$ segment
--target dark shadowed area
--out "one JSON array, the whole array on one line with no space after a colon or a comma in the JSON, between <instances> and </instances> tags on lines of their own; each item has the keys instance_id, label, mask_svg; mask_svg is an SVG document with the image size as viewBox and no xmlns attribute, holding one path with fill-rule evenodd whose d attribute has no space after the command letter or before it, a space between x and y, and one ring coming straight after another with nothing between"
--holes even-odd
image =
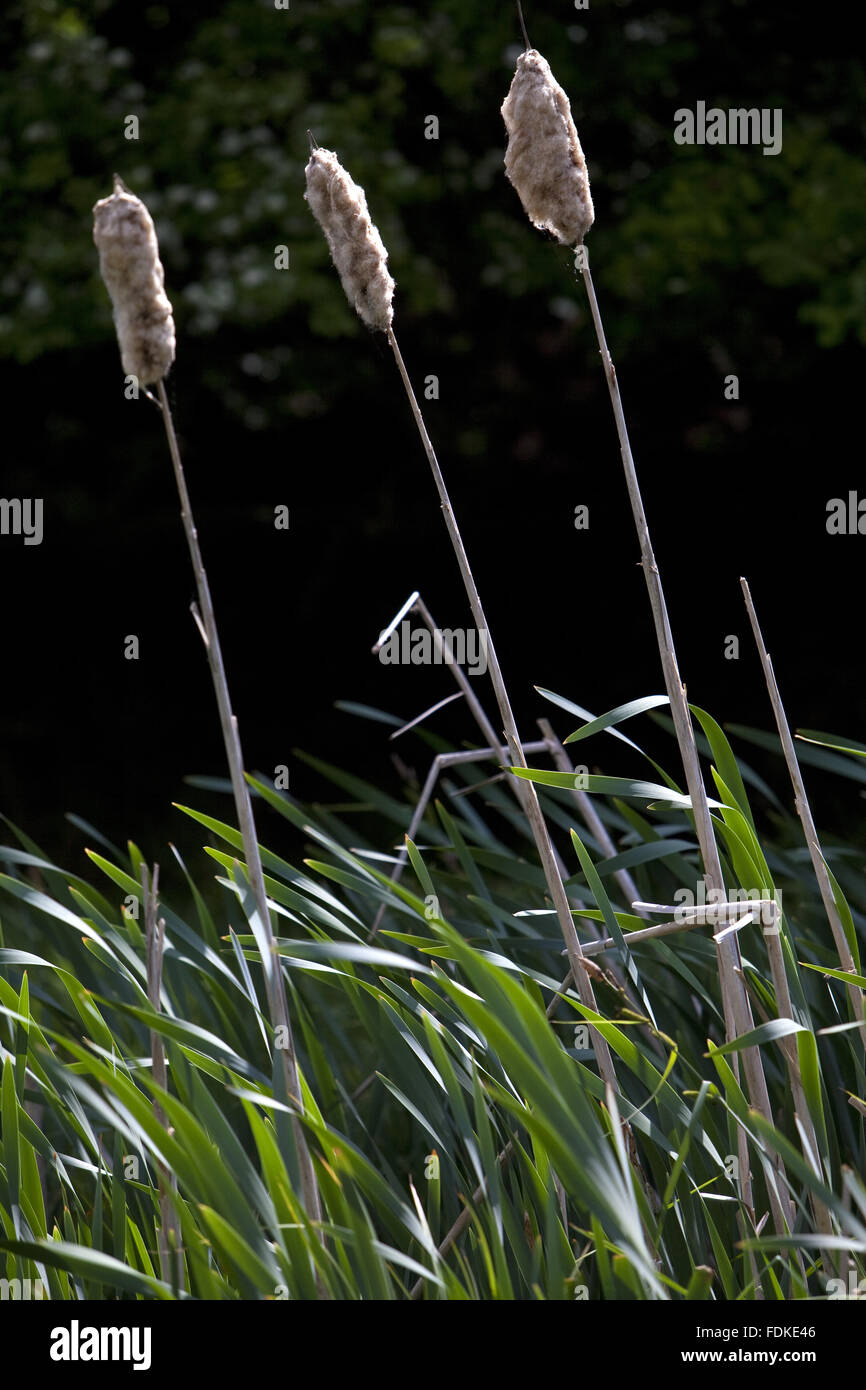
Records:
<instances>
[{"instance_id":1,"label":"dark shadowed area","mask_svg":"<svg viewBox=\"0 0 866 1390\"><path fill-rule=\"evenodd\" d=\"M177 362L168 379L248 765L267 774L285 763L298 797L332 796L297 748L398 790L393 753L423 777L429 754L412 734L389 746L386 728L334 708L346 699L412 717L454 689L446 668L383 666L369 648L411 591L418 588L441 627L464 627L469 614L427 467L387 345L354 318L303 196L308 127L364 187L397 283L395 329L427 414L525 737L546 714L563 735L572 727L532 687L554 689L595 713L664 689L603 374L573 255L531 228L503 171L504 131L499 111L521 46L513 8L447 0L411 6L331 0L279 9L269 0L171 6L27 1L0 17L0 326L5 430L0 498L44 500L42 544L0 534L5 656L0 701L0 809L58 858L79 856L83 837L62 819L68 810L159 858L168 839L199 844L170 802L190 800L228 816L225 798L183 785L185 775L226 773L206 659L188 608L195 592L158 411L147 400L127 401L107 294L98 274L90 211L117 171L153 212L178 330ZM773 726L737 580L748 575L792 725L862 738L866 705L861 679L863 534L828 535L828 502L864 489L859 440L866 317L862 128L866 80L851 36L831 5L809 26L793 22L789 7L706 0L673 7L627 0L578 9L561 1L527 6L529 34L570 96L591 179L597 221L587 240L689 696L726 725ZM675 112L698 105L783 112L783 147L676 144ZM810 773L818 821L842 829L857 792ZM603 736L586 747L591 767L639 775L633 755ZM430 728L459 741L477 734L461 702L432 717ZM644 717L632 736L677 769L669 737ZM753 762L789 802L782 761L754 749ZM289 507L289 529L274 527L278 507ZM575 528L576 507L588 507L589 528ZM124 657L128 637L139 638L138 660Z\"/></svg>"}]
</instances>

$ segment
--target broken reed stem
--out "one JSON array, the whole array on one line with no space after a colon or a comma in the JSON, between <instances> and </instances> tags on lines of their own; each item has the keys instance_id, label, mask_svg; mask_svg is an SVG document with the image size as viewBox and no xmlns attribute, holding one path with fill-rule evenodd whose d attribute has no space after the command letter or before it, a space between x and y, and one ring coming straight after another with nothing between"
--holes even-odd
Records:
<instances>
[{"instance_id":1,"label":"broken reed stem","mask_svg":"<svg viewBox=\"0 0 866 1390\"><path fill-rule=\"evenodd\" d=\"M629 947L657 938L691 930L705 924L699 919L683 921L673 920L624 933L626 942ZM582 948L584 955L591 957L614 948L616 944L614 937L605 937L597 941L583 944Z\"/></svg>"},{"instance_id":2,"label":"broken reed stem","mask_svg":"<svg viewBox=\"0 0 866 1390\"><path fill-rule=\"evenodd\" d=\"M387 336L438 491L443 514L479 634L486 633L489 670L502 722L506 742L513 766L526 768L527 764L492 639L462 539L453 512L442 473L392 327L388 326ZM597 1010L592 984L582 962L582 953L570 907L556 863L552 845L534 785L528 781L525 809L563 935L579 996L584 1005ZM593 1047L602 1078L618 1091L612 1057L607 1042L591 1028Z\"/></svg>"},{"instance_id":3,"label":"broken reed stem","mask_svg":"<svg viewBox=\"0 0 866 1390\"><path fill-rule=\"evenodd\" d=\"M858 973L851 949L844 931L826 864L822 852L800 767L770 656L765 646L748 583L742 576L740 581L787 766L795 794L795 807L803 829L811 861L842 969L848 973ZM866 1025L864 1021L864 993L857 985L848 984L848 995L853 1019L861 1022L860 1037L866 1043Z\"/></svg>"},{"instance_id":4,"label":"broken reed stem","mask_svg":"<svg viewBox=\"0 0 866 1390\"><path fill-rule=\"evenodd\" d=\"M508 748L504 747L459 662L455 660L450 646L441 630L436 627L433 617L417 590L394 621L399 622L405 613L417 611L432 634L437 653L441 650L446 653L446 661L492 754L504 762L508 761ZM441 755L434 760L421 799L417 803L407 837L413 841L431 795L439 770L447 763ZM507 778L519 805L526 816L526 782L512 776ZM404 845L400 850L398 863L391 875L392 882L398 881L408 860L408 855ZM367 940L371 940L378 931L388 905L383 902L379 907ZM554 855L558 873L564 878L567 874L565 866L554 845ZM569 900L573 907L583 907L582 902L572 893ZM381 644L381 637L372 650L377 653ZM523 751L537 751L534 747Z\"/></svg>"},{"instance_id":5,"label":"broken reed stem","mask_svg":"<svg viewBox=\"0 0 866 1390\"><path fill-rule=\"evenodd\" d=\"M437 629L432 616L419 594L411 608L419 612L432 635L437 650L447 648L448 658L447 663L488 746L495 755L506 761L509 749L503 746L459 662L454 660L450 645L444 641L441 630ZM591 817L598 819L590 800L586 793L575 790L572 795L586 822L592 830ZM508 780L517 801L527 818L528 814L526 803L528 783L512 776ZM563 880L567 877L567 869L554 844L552 846L557 872ZM572 893L569 898L571 906L579 908L584 904ZM609 852L613 856L615 850L608 838ZM524 751L535 751L534 747L524 747ZM602 838L606 835L602 826ZM546 733L543 738L548 742ZM633 896L638 896L635 889Z\"/></svg>"},{"instance_id":6,"label":"broken reed stem","mask_svg":"<svg viewBox=\"0 0 866 1390\"><path fill-rule=\"evenodd\" d=\"M615 370L606 339L585 248L581 247L575 261L585 284L612 405L630 502L640 544L641 562L647 584L663 671L705 872L706 886L725 896L724 880L685 690L680 675L660 574L655 560L632 453ZM735 933L715 943L726 1028L726 1042L753 1029L754 1024ZM769 1094L759 1049L751 1046L742 1053L751 1102L767 1121L772 1123ZM795 1210L786 1190L782 1160L776 1154L772 1162L780 1178L778 1199L770 1184L766 1184L778 1235L793 1231ZM748 1209L754 1212L746 1137L738 1126L738 1138L743 1199ZM737 1077L736 1055L730 1056Z\"/></svg>"},{"instance_id":7,"label":"broken reed stem","mask_svg":"<svg viewBox=\"0 0 866 1390\"><path fill-rule=\"evenodd\" d=\"M455 661L452 652L448 664L474 718L489 748L498 754L504 751L491 722L473 689L459 662ZM421 616L434 638L434 644L445 646L440 630L436 628L432 615L419 594L413 606ZM519 786L519 780L512 778L510 782Z\"/></svg>"},{"instance_id":8,"label":"broken reed stem","mask_svg":"<svg viewBox=\"0 0 866 1390\"><path fill-rule=\"evenodd\" d=\"M245 779L237 721L232 711L227 681L208 581L201 553L183 467L164 381L160 378L157 388L181 506L181 514L194 572L207 653L216 697L250 883L258 915L270 949L270 958L262 954L271 1022L282 1032L283 1046L279 1047L286 1094L299 1111L304 1108L283 975L271 922L249 788ZM302 1122L294 1113L292 1125L299 1163L304 1206L310 1221L322 1221L322 1210L314 1168Z\"/></svg>"},{"instance_id":9,"label":"broken reed stem","mask_svg":"<svg viewBox=\"0 0 866 1390\"><path fill-rule=\"evenodd\" d=\"M398 884L409 861L406 841L415 842L418 831L434 791L436 782L444 769L457 764L480 761L488 757L502 758L507 755L507 749L503 752L495 738L492 749L475 749L436 755L432 762L419 797L416 802L403 845L399 847L398 857L390 876L391 883ZM379 908L366 940L370 942L378 931L384 914L390 904L384 900ZM547 744L543 739L525 746L524 752L547 752ZM574 906L583 907L582 903L575 901ZM470 785L465 791L474 790Z\"/></svg>"},{"instance_id":10,"label":"broken reed stem","mask_svg":"<svg viewBox=\"0 0 866 1390\"><path fill-rule=\"evenodd\" d=\"M506 763L508 758L508 750L497 736L489 719L458 661L454 661L452 653L448 664L476 722L491 751ZM447 647L450 653L450 644L444 643L442 633L435 627L432 616L420 596L413 606L421 615L432 634L437 649ZM523 813L529 818L527 807L527 784L524 780L510 776L507 780ZM551 845L557 872L563 880L567 877L567 869L555 845ZM572 894L571 902L575 906L583 906Z\"/></svg>"},{"instance_id":11,"label":"broken reed stem","mask_svg":"<svg viewBox=\"0 0 866 1390\"><path fill-rule=\"evenodd\" d=\"M589 795L584 791L575 788L572 794L587 827L598 843L604 855L611 858L617 854L616 848ZM564 746L554 732L548 719L540 718L537 723L548 744L552 759L559 770L568 773L574 773L574 767ZM640 898L636 884L626 869L616 871L614 877L624 895L625 902L631 906ZM646 917L646 911L641 908L633 908L637 915Z\"/></svg>"},{"instance_id":12,"label":"broken reed stem","mask_svg":"<svg viewBox=\"0 0 866 1390\"><path fill-rule=\"evenodd\" d=\"M175 1293L185 1287L181 1226L169 1190L177 1191L177 1176L157 1162L161 1222L157 1236L159 1260L163 1280L170 1284ZM145 957L148 1000L155 1014L161 1012L162 969L165 938L165 919L158 916L158 896L159 866L155 863L149 879L147 865L141 864L142 897L145 919ZM167 1091L167 1069L164 1045L161 1035L154 1029L150 1029L150 1037L152 1073L154 1082L163 1091ZM154 1098L153 1107L156 1120L169 1136L173 1133L159 1099Z\"/></svg>"},{"instance_id":13,"label":"broken reed stem","mask_svg":"<svg viewBox=\"0 0 866 1390\"><path fill-rule=\"evenodd\" d=\"M603 855L610 858L616 856L617 850L589 795L584 791L575 787L571 794L587 827L596 840ZM554 732L548 719L541 718L536 721L545 739L548 751L558 770L571 773L574 767L563 745ZM623 893L625 902L640 916L645 917L647 913L641 908L634 909L633 905L639 896L636 884L626 869L620 869L613 877ZM635 989L618 960L609 962L608 969L620 986L627 991ZM599 940L603 934L599 924L585 918L585 924ZM578 908L583 905L572 894L569 899L573 907ZM584 944L584 954L591 954Z\"/></svg>"}]
</instances>

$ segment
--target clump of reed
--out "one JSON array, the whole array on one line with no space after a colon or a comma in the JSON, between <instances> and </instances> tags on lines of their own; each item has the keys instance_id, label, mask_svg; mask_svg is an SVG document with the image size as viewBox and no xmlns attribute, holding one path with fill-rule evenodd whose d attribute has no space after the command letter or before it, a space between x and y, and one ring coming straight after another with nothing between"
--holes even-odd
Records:
<instances>
[{"instance_id":1,"label":"clump of reed","mask_svg":"<svg viewBox=\"0 0 866 1390\"><path fill-rule=\"evenodd\" d=\"M0 1234L6 1274L45 1278L51 1298L362 1299L753 1299L804 1299L839 1269L834 1297L864 1274L863 1126L862 1016L863 984L853 914L821 848L777 684L747 586L743 586L803 830L843 970L829 968L825 927L812 901L795 931L774 903L774 877L801 890L808 874L790 816L765 857L738 763L720 728L700 709L720 801L709 803L610 356L583 243L594 217L585 162L566 94L528 41L505 104L508 173L533 224L578 251L611 396L688 796L667 785L592 776L583 809L598 859L571 833L594 908L568 896L549 825L570 826L554 791L577 791L568 753L543 720L541 742L522 743L440 466L394 334L394 282L364 194L329 150L312 149L306 191L351 304L368 327L386 335L428 460L475 622L485 638L502 737L462 678L462 690L490 753L517 774L504 787L471 778L477 749L438 752L403 845L421 893L386 877L369 839L360 850L354 813L376 809L390 834L405 834L405 805L338 769L318 766L353 801L322 811L245 775L213 610L164 382L175 356L175 331L153 224L143 203L121 185L95 208L95 233L124 363L162 410L198 593L197 617L210 663L240 829L183 807L219 843L207 847L243 904L251 931L222 938L192 878L194 917L175 907L135 847L89 857L114 887L137 892L145 930L90 883L49 860L24 835L2 847L3 940L0 944ZM663 896L683 875L656 823L635 814L621 848L622 799L659 799L693 817L708 888L757 870L766 899L741 913L733 896L712 911L649 926L621 849L645 891ZM316 854L300 867L258 846L249 785ZM600 732L665 701L656 695L594 717L559 696L553 702L586 721L566 743ZM263 966L270 1016L291 1046L261 1068L264 1023L248 962ZM765 907L773 909L764 960L740 958L736 935ZM438 767L468 782L424 823L426 844L415 843ZM566 1004L591 1026L598 1076L582 1042L570 1048L556 1011ZM595 956L633 967L632 949L642 968L638 1006ZM280 956L291 959L294 1019L310 1070L297 1068ZM552 900L571 966L566 977L544 923ZM859 920L866 914L862 876L840 861ZM121 1159L132 1149L150 1168L143 1181L127 1182ZM580 945L573 918L591 921L600 939ZM526 752L551 755L556 772L527 767ZM765 1234L754 1193L773 1210L775 1233ZM371 944L384 909L400 929ZM752 1108L738 1085L737 1054L743 1054ZM606 889L615 881L632 912L616 909ZM416 591L398 617L413 608L436 630ZM366 710L401 733L418 725ZM741 1159L739 1184L726 1169L735 1142ZM31 997L27 972L38 966L44 985ZM720 993L727 1046L717 1038ZM458 796L485 790L469 811ZM775 1117L767 1115L766 1057ZM243 844L248 885L234 856ZM273 937L272 904L286 937ZM751 995L764 1021L751 1028ZM866 750L835 741L854 760Z\"/></svg>"},{"instance_id":2,"label":"clump of reed","mask_svg":"<svg viewBox=\"0 0 866 1390\"><path fill-rule=\"evenodd\" d=\"M575 267L582 277L608 385L630 504L637 532L663 673L703 863L705 885L721 902L727 891L685 686L681 678L660 571L653 549L627 428L616 370L609 350L583 237L595 220L585 161L567 97L544 58L528 45L518 60L511 89L501 108L509 139L505 168L533 225L575 249ZM855 970L819 846L786 724L746 585L743 581L752 623L759 646L811 856L844 972ZM755 1024L736 930L729 926L714 935L728 1043L754 1033ZM794 1047L786 1047L785 1054L803 1136L806 1161L819 1148L806 1101L800 1060ZM771 1118L769 1090L759 1048L747 1045L741 1053L751 1102L767 1123ZM781 1156L774 1161L778 1182L767 1187L777 1233L790 1236L796 1217ZM775 921L766 937L779 1014L794 1018ZM738 1133L743 1194L753 1228L756 1224L748 1151L743 1130ZM863 994L849 983L853 1020L863 1020ZM825 1206L818 1202L814 1212L820 1230L831 1232ZM731 1058L735 1077L739 1070L736 1054ZM825 1263L832 1269L832 1255L825 1249Z\"/></svg>"},{"instance_id":3,"label":"clump of reed","mask_svg":"<svg viewBox=\"0 0 866 1390\"><path fill-rule=\"evenodd\" d=\"M613 360L608 348L584 240L595 219L587 166L568 98L544 57L527 43L501 109L508 139L504 167L532 224L575 250L575 267L583 277L614 414L630 505L638 538L664 679L688 793L687 806L695 826L704 872L704 885L718 902L726 897L725 878L685 686L681 677L660 571L654 554ZM349 301L368 326L386 333L439 494L441 507L476 624L488 637L490 676L514 773L526 779L531 794L522 800L566 944L572 974L582 1001L595 1008L592 982L579 945L554 848L535 792L506 688L440 466L393 330L393 281L387 269L387 252L368 212L366 198L331 151L314 150L307 168L307 200L322 226ZM714 940L727 1044L754 1035L755 1022L737 937L748 916L733 924L717 916ZM774 1175L765 1185L776 1231L782 1238L791 1235L797 1220L783 1158L777 1153L772 1160ZM741 1054L751 1103L766 1122L771 1123L770 1097L761 1053L757 1045L745 1045ZM815 1148L815 1133L804 1101L803 1078L795 1047L784 1049L792 1087L797 1096L807 1158ZM741 1126L737 1138L743 1200L751 1232L757 1230L748 1139ZM793 1018L780 954L774 941L768 947L780 1014ZM600 1073L612 1091L617 1088L613 1062L605 1043L594 1032L593 1039ZM820 1228L829 1234L826 1210L819 1202L814 1210ZM739 1055L733 1052L730 1065L736 1080L739 1074ZM849 951L842 954L843 968L853 969ZM833 924L837 942L842 941L837 922Z\"/></svg>"},{"instance_id":4,"label":"clump of reed","mask_svg":"<svg viewBox=\"0 0 866 1390\"><path fill-rule=\"evenodd\" d=\"M399 372L438 493L442 512L477 629L485 637L489 672L507 746L513 763L526 769L527 762L496 651L441 468L393 329L393 281L386 270L387 254L379 232L370 220L365 195L331 151L314 150L306 169L307 200L324 231L348 299L366 324L385 333ZM552 842L534 787L529 783L521 793L521 803L527 816L566 947L573 977L583 1002L595 1009L595 998ZM616 1074L608 1045L595 1029L591 1038L601 1074L607 1084L616 1088Z\"/></svg>"},{"instance_id":5,"label":"clump of reed","mask_svg":"<svg viewBox=\"0 0 866 1390\"><path fill-rule=\"evenodd\" d=\"M164 290L164 276L154 224L144 203L115 176L114 193L94 205L94 241L99 251L100 269L111 297L123 368L144 386L155 384L181 506L181 515L196 583L199 606L193 610L205 647L212 678L253 901L248 913L260 950L271 1020L276 1032L275 1044L280 1060L286 1097L296 1109L293 1124L307 1214L316 1221L322 1216L316 1179L304 1130L297 1116L303 1112L303 1100L285 986L271 921L249 787L245 779L238 725L232 706L212 600L164 379L175 358L175 336L172 310ZM243 880L238 880L239 893L246 893Z\"/></svg>"},{"instance_id":6,"label":"clump of reed","mask_svg":"<svg viewBox=\"0 0 866 1390\"><path fill-rule=\"evenodd\" d=\"M505 166L532 221L538 228L552 230L559 241L581 250L574 262L583 275L611 399L631 507L638 534L643 569L649 591L658 647L702 856L707 887L724 896L725 887L685 689L681 679L659 569L654 555L613 362L608 349L583 239L593 218L586 167L568 100L547 63L535 50L529 48L519 58L510 91L501 108L509 138ZM737 939L729 934L716 944L728 1042L755 1027L744 983ZM759 1052L749 1048L744 1057L753 1101L766 1119L770 1118L769 1097ZM774 1213L779 1231L789 1230L793 1215L790 1204L776 1197ZM740 1138L740 1159L747 1205L752 1210L750 1170L745 1142ZM537 165L544 169L544 178L537 177Z\"/></svg>"}]
</instances>

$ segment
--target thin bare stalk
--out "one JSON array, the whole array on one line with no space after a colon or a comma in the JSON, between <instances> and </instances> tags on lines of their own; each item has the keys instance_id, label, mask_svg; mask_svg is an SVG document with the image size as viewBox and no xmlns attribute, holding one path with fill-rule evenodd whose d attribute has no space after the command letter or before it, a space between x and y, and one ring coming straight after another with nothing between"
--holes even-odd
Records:
<instances>
[{"instance_id":1,"label":"thin bare stalk","mask_svg":"<svg viewBox=\"0 0 866 1390\"><path fill-rule=\"evenodd\" d=\"M660 574L655 560L627 430L615 368L609 352L585 248L581 247L575 261L585 284L612 405L630 502L640 544L641 562L647 584L663 671L705 872L707 887L724 896L725 886L685 690L681 679ZM716 943L717 960L728 1041L752 1029L754 1023L735 933ZM742 1055L751 1102L767 1121L772 1122L769 1095L759 1049L747 1048ZM768 1193L777 1232L781 1234L794 1230L794 1210L785 1186L783 1161L775 1155L772 1162L780 1177L778 1198L768 1183ZM746 1139L741 1127L738 1133L741 1183L744 1202L750 1211L754 1210Z\"/></svg>"},{"instance_id":2,"label":"thin bare stalk","mask_svg":"<svg viewBox=\"0 0 866 1390\"><path fill-rule=\"evenodd\" d=\"M527 764L490 632L462 539L453 512L442 473L392 327L388 326L387 335L437 488L443 514L478 631L486 635L488 665L512 765L525 768ZM587 972L583 966L582 953L567 897L557 866L553 848L534 786L528 781L525 809L563 935L578 992L583 1003L596 1010L594 992ZM593 1029L591 1035L600 1073L604 1080L618 1091L612 1057L606 1041Z\"/></svg>"},{"instance_id":3,"label":"thin bare stalk","mask_svg":"<svg viewBox=\"0 0 866 1390\"><path fill-rule=\"evenodd\" d=\"M449 654L448 664L474 718L489 748L505 762L508 757L508 749L503 745L460 664ZM441 631L436 628L433 618L419 594L413 606L419 612L433 637L437 648L444 648L448 645L443 641ZM509 777L508 781L521 808L528 817L527 803L528 785L522 779ZM558 873L562 879L567 876L567 871L556 847L552 845ZM525 744L524 752L528 751Z\"/></svg>"},{"instance_id":4,"label":"thin bare stalk","mask_svg":"<svg viewBox=\"0 0 866 1390\"><path fill-rule=\"evenodd\" d=\"M740 581L766 682L778 732L795 795L795 805L803 830L811 861L842 969L849 973L857 973L856 965L841 921L828 871L822 852L794 744L769 653L765 646L748 583L744 577ZM864 993L857 985L848 984L848 995L854 1020L864 1021ZM866 1025L859 1030L862 1041L866 1042Z\"/></svg>"},{"instance_id":5,"label":"thin bare stalk","mask_svg":"<svg viewBox=\"0 0 866 1390\"><path fill-rule=\"evenodd\" d=\"M194 572L206 650L212 676L250 883L257 911L270 951L262 958L271 1022L280 1032L284 1046L279 1047L286 1093L297 1110L303 1111L303 1101L282 970L271 922L249 788L244 776L242 755L237 722L232 710L214 611L164 381L160 378L157 388L181 506L181 514ZM319 1191L303 1124L297 1115L292 1115L292 1125L299 1161L304 1206L310 1220L321 1221L322 1213Z\"/></svg>"},{"instance_id":6,"label":"thin bare stalk","mask_svg":"<svg viewBox=\"0 0 866 1390\"><path fill-rule=\"evenodd\" d=\"M489 748L502 758L506 759L508 750L502 746L488 717L459 662L454 659L449 644L443 641L441 632L436 626L432 615L417 590L413 597L397 617L395 624L412 608L419 613L433 636L436 647L446 650L446 661ZM587 794L576 789L571 793L586 824L597 837L606 853L613 855L616 851ZM563 749L550 730L549 721L538 721L555 762L562 769L562 756L568 761ZM512 777L508 779L520 806L526 814L526 800L528 785L524 780ZM624 872L615 876L626 893L627 902L637 895L637 891L629 875ZM556 849L552 845L558 874L564 879L567 875L566 867ZM542 751L539 746L534 743L523 745L524 753ZM573 908L580 908L584 904L571 893L568 900ZM377 918L377 926L384 909L384 904ZM381 639L372 650L377 651L381 643Z\"/></svg>"},{"instance_id":7,"label":"thin bare stalk","mask_svg":"<svg viewBox=\"0 0 866 1390\"><path fill-rule=\"evenodd\" d=\"M459 663L452 660L450 664L455 680L463 693L470 710L489 747L497 751L501 749L501 742L496 733L468 678ZM416 600L414 606L433 635L435 640L438 632L432 616L420 594ZM521 785L519 779L510 779L518 792Z\"/></svg>"},{"instance_id":8,"label":"thin bare stalk","mask_svg":"<svg viewBox=\"0 0 866 1390\"><path fill-rule=\"evenodd\" d=\"M412 611L418 611L433 637L437 655L444 654L445 660L492 754L506 763L509 751L503 746L460 664L454 657L452 649L435 623L432 615L418 592L414 591L387 628L383 630L372 650L375 655L407 614ZM410 840L414 839L440 770L452 761L473 760L476 755L459 754L455 755L439 755L431 769L420 800L416 806L408 833ZM522 810L526 813L527 784L521 779L509 777L508 781ZM408 858L405 848L401 846L398 863L391 875L392 882L399 881ZM378 931L387 908L387 903L381 903L367 939L371 940ZM553 847L557 871L563 880L567 875L567 870L555 846ZM524 745L524 752L544 751L543 744ZM578 908L583 906L580 899L572 894L568 897L572 907ZM486 757L487 753L479 752L478 757Z\"/></svg>"},{"instance_id":9,"label":"thin bare stalk","mask_svg":"<svg viewBox=\"0 0 866 1390\"><path fill-rule=\"evenodd\" d=\"M508 751L497 737L492 725L459 662L452 658L448 664L476 722L489 747L505 762L508 756ZM508 776L508 782L524 814L529 818L527 807L528 785L523 779ZM435 627L432 616L419 595L414 606L421 615L432 634L437 647L445 647L440 631ZM563 881L568 875L567 869L555 845L551 843L557 872ZM582 902L571 894L568 899L573 907L583 906ZM535 745L524 745L524 752L534 751Z\"/></svg>"}]
</instances>

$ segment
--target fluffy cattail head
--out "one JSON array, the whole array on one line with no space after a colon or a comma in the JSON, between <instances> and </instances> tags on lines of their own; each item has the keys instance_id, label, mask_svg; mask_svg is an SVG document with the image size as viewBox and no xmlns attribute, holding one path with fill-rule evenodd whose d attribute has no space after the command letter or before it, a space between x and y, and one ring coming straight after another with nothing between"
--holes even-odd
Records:
<instances>
[{"instance_id":1,"label":"fluffy cattail head","mask_svg":"<svg viewBox=\"0 0 866 1390\"><path fill-rule=\"evenodd\" d=\"M116 175L114 193L94 205L94 241L99 251L100 271L111 297L123 369L127 375L134 375L143 386L156 382L167 374L175 357L175 332L171 305L164 292L164 274L152 219L145 205L125 188Z\"/></svg>"},{"instance_id":2,"label":"fluffy cattail head","mask_svg":"<svg viewBox=\"0 0 866 1390\"><path fill-rule=\"evenodd\" d=\"M387 253L378 230L370 218L364 190L353 181L332 151L316 147L306 168L307 200L314 215L325 233L332 257L348 299L362 319L372 328L387 332L393 320L392 300L395 284L387 269Z\"/></svg>"},{"instance_id":3,"label":"fluffy cattail head","mask_svg":"<svg viewBox=\"0 0 866 1390\"><path fill-rule=\"evenodd\" d=\"M546 60L535 49L529 49L519 57L511 87L501 109L509 138L505 161L506 173L518 192L525 211L535 226L552 232L562 244L574 246L581 242L595 219L586 165L566 94L556 81Z\"/></svg>"}]
</instances>

